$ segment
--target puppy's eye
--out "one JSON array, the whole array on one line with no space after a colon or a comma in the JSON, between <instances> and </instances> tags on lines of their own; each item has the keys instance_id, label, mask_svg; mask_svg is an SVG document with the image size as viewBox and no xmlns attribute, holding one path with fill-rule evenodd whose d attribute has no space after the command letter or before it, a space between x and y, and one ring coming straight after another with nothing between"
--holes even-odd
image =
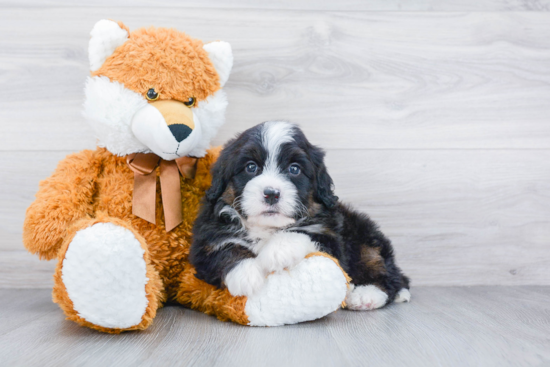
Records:
<instances>
[{"instance_id":1,"label":"puppy's eye","mask_svg":"<svg viewBox=\"0 0 550 367\"><path fill-rule=\"evenodd\" d=\"M300 174L301 173L301 169L299 165L297 164L291 164L288 169L290 174L295 176Z\"/></svg>"},{"instance_id":2,"label":"puppy's eye","mask_svg":"<svg viewBox=\"0 0 550 367\"><path fill-rule=\"evenodd\" d=\"M157 100L159 97L160 96L158 92L156 92L154 88L150 88L147 92L146 97L148 100L153 101Z\"/></svg>"},{"instance_id":3,"label":"puppy's eye","mask_svg":"<svg viewBox=\"0 0 550 367\"><path fill-rule=\"evenodd\" d=\"M196 102L196 98L194 97L189 97L188 101L186 102L182 102L188 107L192 107L194 106Z\"/></svg>"},{"instance_id":4,"label":"puppy's eye","mask_svg":"<svg viewBox=\"0 0 550 367\"><path fill-rule=\"evenodd\" d=\"M258 167L257 167L256 163L252 162L248 162L245 168L246 172L250 174L252 174L256 173Z\"/></svg>"}]
</instances>

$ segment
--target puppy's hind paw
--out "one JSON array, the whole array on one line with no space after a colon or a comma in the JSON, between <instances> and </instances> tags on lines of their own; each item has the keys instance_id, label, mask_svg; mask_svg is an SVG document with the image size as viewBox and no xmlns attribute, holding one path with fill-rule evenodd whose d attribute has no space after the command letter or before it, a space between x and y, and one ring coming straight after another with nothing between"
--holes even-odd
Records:
<instances>
[{"instance_id":1,"label":"puppy's hind paw","mask_svg":"<svg viewBox=\"0 0 550 367\"><path fill-rule=\"evenodd\" d=\"M258 292L264 285L266 278L263 272L257 263L255 259L246 259L237 264L227 275L225 279L225 283L232 296L246 296L248 297Z\"/></svg>"},{"instance_id":2,"label":"puppy's hind paw","mask_svg":"<svg viewBox=\"0 0 550 367\"><path fill-rule=\"evenodd\" d=\"M405 288L402 288L398 293L395 298L394 302L397 303L410 302L411 296L411 294L409 290Z\"/></svg>"},{"instance_id":3,"label":"puppy's hind paw","mask_svg":"<svg viewBox=\"0 0 550 367\"><path fill-rule=\"evenodd\" d=\"M371 310L379 308L385 305L389 296L386 293L376 286L371 284L371 285L356 286L350 289L346 298L346 304L348 309L353 310Z\"/></svg>"}]
</instances>

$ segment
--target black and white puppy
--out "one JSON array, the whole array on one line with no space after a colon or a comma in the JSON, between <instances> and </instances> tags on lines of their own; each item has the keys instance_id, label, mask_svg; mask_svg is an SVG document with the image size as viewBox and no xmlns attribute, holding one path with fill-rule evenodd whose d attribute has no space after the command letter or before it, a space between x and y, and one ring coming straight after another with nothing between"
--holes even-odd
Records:
<instances>
[{"instance_id":1,"label":"black and white puppy","mask_svg":"<svg viewBox=\"0 0 550 367\"><path fill-rule=\"evenodd\" d=\"M250 296L262 288L268 274L292 267L302 260L310 252L323 251L338 259L341 266L353 280L346 299L347 307L356 310L368 310L378 308L392 302L401 302L410 300L409 280L396 265L391 244L367 215L359 213L340 203L333 192L333 182L324 164L324 151L311 144L297 126L286 122L273 121L263 123L247 130L227 143L213 169L213 180L193 229L194 238L189 259L196 269L196 277L220 288L227 287L231 294Z\"/></svg>"}]
</instances>

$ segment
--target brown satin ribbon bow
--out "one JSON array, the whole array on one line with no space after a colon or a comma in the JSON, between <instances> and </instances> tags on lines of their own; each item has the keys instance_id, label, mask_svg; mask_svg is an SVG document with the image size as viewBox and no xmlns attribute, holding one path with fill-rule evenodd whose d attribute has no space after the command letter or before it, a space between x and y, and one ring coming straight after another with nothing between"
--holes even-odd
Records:
<instances>
[{"instance_id":1,"label":"brown satin ribbon bow","mask_svg":"<svg viewBox=\"0 0 550 367\"><path fill-rule=\"evenodd\" d=\"M170 161L165 160L153 153L134 153L127 156L127 163L129 167L134 173L133 214L153 224L156 224L156 168L160 166L160 176L161 194L164 211L165 223L166 232L169 232L183 221L182 201L179 175L188 178L194 178L196 169L197 158L185 157Z\"/></svg>"}]
</instances>

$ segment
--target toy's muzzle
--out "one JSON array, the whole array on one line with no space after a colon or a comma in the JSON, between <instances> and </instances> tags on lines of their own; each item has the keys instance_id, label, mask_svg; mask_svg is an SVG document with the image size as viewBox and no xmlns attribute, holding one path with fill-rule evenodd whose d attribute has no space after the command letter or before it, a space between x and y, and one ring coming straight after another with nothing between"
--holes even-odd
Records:
<instances>
[{"instance_id":1,"label":"toy's muzzle","mask_svg":"<svg viewBox=\"0 0 550 367\"><path fill-rule=\"evenodd\" d=\"M192 110L181 102L173 100L159 100L157 101L149 102L149 104L157 109L163 116L170 130L177 142L181 142L190 135L195 127Z\"/></svg>"}]
</instances>

